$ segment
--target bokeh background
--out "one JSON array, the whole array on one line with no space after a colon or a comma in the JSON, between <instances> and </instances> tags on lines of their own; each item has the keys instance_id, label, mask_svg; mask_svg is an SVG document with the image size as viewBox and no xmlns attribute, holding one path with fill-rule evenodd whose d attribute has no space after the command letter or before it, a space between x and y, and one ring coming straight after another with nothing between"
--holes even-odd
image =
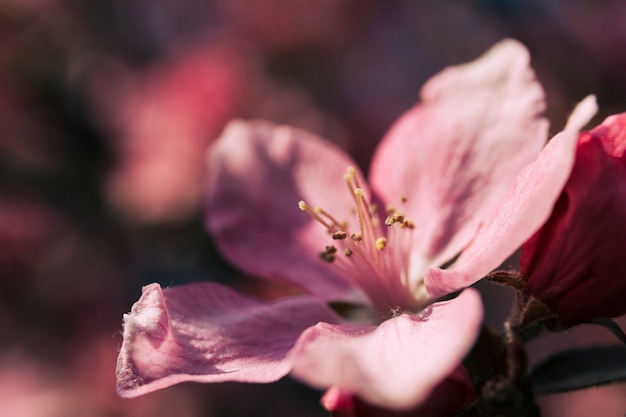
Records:
<instances>
[{"instance_id":1,"label":"bokeh background","mask_svg":"<svg viewBox=\"0 0 626 417\"><path fill-rule=\"evenodd\" d=\"M206 150L230 118L262 118L306 128L342 146L366 169L375 146L393 120L417 100L420 86L443 67L474 59L503 37L514 37L529 47L535 69L546 90L552 134L559 131L575 103L591 92L597 95L601 110L596 122L611 113L626 111L626 2L620 0L95 0L0 0L0 415L16 417L255 416L326 416L318 402L321 394L287 378L270 385L218 384L185 384L131 400L121 400L114 392L115 359L121 340L121 318L139 296L142 285L156 281L167 287L205 279L223 282L260 297L274 297L283 290L239 274L221 258L203 227L202 205ZM626 410L626 390L616 386L541 399L547 415L622 415ZM611 337L595 329L557 340L548 339L535 344L538 357L569 343L611 342ZM496 324L508 310L506 294L487 288L488 314Z\"/></svg>"}]
</instances>

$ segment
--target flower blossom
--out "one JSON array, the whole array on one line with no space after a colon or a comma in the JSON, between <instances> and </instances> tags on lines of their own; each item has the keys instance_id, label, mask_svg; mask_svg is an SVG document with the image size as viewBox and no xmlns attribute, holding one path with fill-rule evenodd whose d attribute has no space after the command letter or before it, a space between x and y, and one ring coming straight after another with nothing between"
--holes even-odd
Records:
<instances>
[{"instance_id":1,"label":"flower blossom","mask_svg":"<svg viewBox=\"0 0 626 417\"><path fill-rule=\"evenodd\" d=\"M480 296L469 288L451 300L441 301L441 297L469 286L501 263L546 220L572 166L578 129L594 114L594 103L587 100L574 112L565 130L548 143L543 91L529 65L528 53L523 46L511 40L501 42L474 63L448 68L430 80L421 90L421 102L396 121L376 150L367 180L345 152L305 131L260 121L232 121L210 152L206 222L224 256L244 272L297 286L302 294L267 302L257 301L214 283L197 283L163 290L158 284L149 285L124 320L124 340L118 361L118 392L129 398L184 381L272 382L289 373L314 387L329 389L337 399L353 396L373 406L405 411L424 402L435 388L456 370L476 338L482 319ZM349 303L352 314L340 315L328 306L330 302Z\"/></svg>"},{"instance_id":2,"label":"flower blossom","mask_svg":"<svg viewBox=\"0 0 626 417\"><path fill-rule=\"evenodd\" d=\"M217 42L183 49L143 71L132 71L117 64L112 64L94 74L90 86L99 122L112 141L117 163L107 181L107 194L111 203L125 217L142 222L180 221L199 209L202 199L205 168L203 153L241 106L242 98L246 90L247 62L232 45Z\"/></svg>"},{"instance_id":3,"label":"flower blossom","mask_svg":"<svg viewBox=\"0 0 626 417\"><path fill-rule=\"evenodd\" d=\"M531 294L555 308L561 321L566 324L570 324L596 318L614 317L626 313L626 265L624 261L624 244L626 237L626 113L607 118L603 123L589 132L580 133L574 167L547 223L522 247L521 271L528 283Z\"/></svg>"}]
</instances>

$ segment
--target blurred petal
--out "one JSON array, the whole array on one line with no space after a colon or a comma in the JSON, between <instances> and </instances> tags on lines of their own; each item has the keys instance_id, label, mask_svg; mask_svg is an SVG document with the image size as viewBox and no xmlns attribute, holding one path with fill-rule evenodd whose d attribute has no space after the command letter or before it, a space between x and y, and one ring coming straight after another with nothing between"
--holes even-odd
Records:
<instances>
[{"instance_id":1,"label":"blurred petal","mask_svg":"<svg viewBox=\"0 0 626 417\"><path fill-rule=\"evenodd\" d=\"M225 124L240 108L245 93L250 90L249 72L252 62L234 45L220 40L177 48L175 53L167 56L142 69L135 69L112 60L99 67L91 77L90 87L96 120L109 138L116 158L106 184L108 198L113 206L131 220L144 222L179 221L197 213L203 197L206 168L204 153L209 144L214 141Z\"/></svg>"},{"instance_id":2,"label":"blurred petal","mask_svg":"<svg viewBox=\"0 0 626 417\"><path fill-rule=\"evenodd\" d=\"M264 303L244 297L225 287L210 283L199 283L162 290L157 283L144 287L142 297L133 307L131 313L124 316L124 341L119 355L117 368L118 392L125 397L133 397L185 381L210 382L232 381L249 382L269 382L277 380L288 373L291 368L291 360L287 355L303 331L321 320L333 323L340 320L326 305L315 299L304 296L283 299L273 303Z\"/></svg>"},{"instance_id":3,"label":"blurred petal","mask_svg":"<svg viewBox=\"0 0 626 417\"><path fill-rule=\"evenodd\" d=\"M223 254L239 268L249 273L290 283L323 298L337 300L362 300L357 291L328 264L319 259L319 254L328 242L329 236L324 227L298 208L299 201L304 200L312 206L319 204L340 219L348 218L355 199L347 189L344 180L346 169L354 164L348 156L335 146L301 130L259 121L252 122L234 121L228 126L209 156L209 185L206 216L208 226Z\"/></svg>"},{"instance_id":4,"label":"blurred petal","mask_svg":"<svg viewBox=\"0 0 626 417\"><path fill-rule=\"evenodd\" d=\"M319 388L336 387L342 391L350 393L373 405L396 410L405 410L422 403L439 383L453 371L475 341L482 318L481 298L475 290L469 289L452 301L433 305L431 311L421 316L406 314L387 320L377 327L372 326L319 324L306 330L300 338L291 354L294 359L293 375Z\"/></svg>"},{"instance_id":5,"label":"blurred petal","mask_svg":"<svg viewBox=\"0 0 626 417\"><path fill-rule=\"evenodd\" d=\"M597 109L594 97L588 97L577 106L570 118L565 129L550 141L536 161L526 167L518 176L506 195L495 208L476 237L451 268L444 270L437 268L430 269L425 276L425 283L430 295L434 299L470 285L474 283L499 265L528 239L548 217L570 173L574 159L576 143L579 131L593 116Z\"/></svg>"},{"instance_id":6,"label":"blurred petal","mask_svg":"<svg viewBox=\"0 0 626 417\"><path fill-rule=\"evenodd\" d=\"M498 44L478 60L472 63L447 69L437 75L424 86L421 93L423 103L412 109L399 119L385 137L374 158L371 173L372 186L389 204L398 205L402 195L407 197L405 213L414 221L419 238L416 244L416 255L427 261L422 263L439 265L455 257L474 236L482 221L493 209L522 168L535 159L547 140L547 122L541 115L545 108L543 91L529 65L529 55L523 45L511 40L507 40Z\"/></svg>"},{"instance_id":7,"label":"blurred petal","mask_svg":"<svg viewBox=\"0 0 626 417\"><path fill-rule=\"evenodd\" d=\"M320 401L323 406L330 412L333 417L356 417L355 402L356 398L350 393L342 390L336 386L331 386L325 393Z\"/></svg>"},{"instance_id":8,"label":"blurred petal","mask_svg":"<svg viewBox=\"0 0 626 417\"><path fill-rule=\"evenodd\" d=\"M626 114L611 117L590 132L580 136L574 169L547 223L523 246L521 265L522 273L528 280L529 289L534 296L551 305L556 307L562 322L570 324L595 318L613 317L626 313L626 265L624 261L624 248L626 241Z\"/></svg>"}]
</instances>

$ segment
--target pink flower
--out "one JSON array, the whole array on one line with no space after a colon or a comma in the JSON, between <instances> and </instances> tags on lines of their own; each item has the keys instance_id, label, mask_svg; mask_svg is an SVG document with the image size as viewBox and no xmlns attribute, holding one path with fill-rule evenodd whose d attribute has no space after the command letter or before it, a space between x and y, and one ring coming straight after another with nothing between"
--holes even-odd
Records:
<instances>
[{"instance_id":1,"label":"pink flower","mask_svg":"<svg viewBox=\"0 0 626 417\"><path fill-rule=\"evenodd\" d=\"M626 265L624 261L624 247L626 232L626 114L610 116L592 131L583 133L579 136L575 165L547 223L523 246L521 264L522 274L526 277L530 291L534 296L554 307L563 323L569 324L602 317L613 317L626 313Z\"/></svg>"},{"instance_id":2,"label":"pink flower","mask_svg":"<svg viewBox=\"0 0 626 417\"><path fill-rule=\"evenodd\" d=\"M204 153L208 145L215 140L224 126L238 110L247 87L247 61L239 51L231 45L217 42L201 44L181 50L174 56L170 56L144 71L133 71L123 68L112 71L108 67L94 75L91 88L100 122L112 139L118 161L107 183L107 194L112 205L128 218L142 222L179 221L188 217L200 208L204 186L203 180L205 172Z\"/></svg>"},{"instance_id":3,"label":"pink flower","mask_svg":"<svg viewBox=\"0 0 626 417\"><path fill-rule=\"evenodd\" d=\"M271 382L289 373L314 386L357 397L374 406L403 411L418 405L456 368L475 340L482 318L480 298L472 288L452 300L438 303L440 297L472 284L501 263L545 221L571 169L578 129L594 113L594 104L587 100L573 115L567 128L545 147L547 123L541 115L544 110L543 92L529 67L527 50L514 41L503 41L474 63L447 69L429 81L422 90L422 102L400 118L380 144L370 169L370 186L348 156L338 148L304 131L263 122L232 122L210 152L207 223L225 257L245 272L294 285L305 294L267 303L249 299L219 285L206 282L162 290L156 283L148 286L125 320L124 341L118 361L118 389L121 395L131 397L184 381L214 381ZM357 306L340 316L327 306L328 300Z\"/></svg>"}]
</instances>

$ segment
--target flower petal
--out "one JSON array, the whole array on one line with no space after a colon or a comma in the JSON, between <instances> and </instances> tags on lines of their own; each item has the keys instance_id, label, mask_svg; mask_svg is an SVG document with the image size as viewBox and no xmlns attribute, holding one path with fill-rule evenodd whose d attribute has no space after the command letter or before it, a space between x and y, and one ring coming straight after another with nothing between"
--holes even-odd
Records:
<instances>
[{"instance_id":1,"label":"flower petal","mask_svg":"<svg viewBox=\"0 0 626 417\"><path fill-rule=\"evenodd\" d=\"M293 375L312 385L322 388L334 386L342 391L351 393L373 405L396 410L405 410L422 403L436 386L453 371L470 348L477 336L482 317L481 298L475 290L469 289L452 301L433 305L429 315L418 316L406 314L386 321L376 328L372 326L319 324L306 330L299 339L291 354L294 359Z\"/></svg>"},{"instance_id":2,"label":"flower petal","mask_svg":"<svg viewBox=\"0 0 626 417\"><path fill-rule=\"evenodd\" d=\"M351 159L337 147L301 130L260 121L250 122L236 121L229 124L209 156L209 184L206 214L207 224L223 254L239 268L249 273L290 283L311 293L327 299L352 301L364 299L331 265L322 261L318 256L332 240L324 227L298 208L299 201L304 200L313 206L319 204L341 220L350 216L350 207L354 205L353 197L347 190L344 177L347 168L354 165Z\"/></svg>"},{"instance_id":3,"label":"flower petal","mask_svg":"<svg viewBox=\"0 0 626 417\"><path fill-rule=\"evenodd\" d=\"M473 284L499 265L528 239L547 219L568 177L573 165L577 138L580 130L593 116L597 109L594 97L590 96L581 102L573 112L564 131L555 136L546 146L537 160L525 168L517 177L509 190L490 215L476 237L449 269L430 268L425 277L425 284L429 294L434 299Z\"/></svg>"},{"instance_id":4,"label":"flower petal","mask_svg":"<svg viewBox=\"0 0 626 417\"><path fill-rule=\"evenodd\" d=\"M547 140L547 122L541 115L545 108L543 91L529 65L529 54L522 45L512 40L506 40L496 45L482 57L473 63L449 68L437 75L424 86L421 93L423 103L410 110L398 120L385 137L374 158L371 173L372 188L388 203L397 205L403 195L408 197L404 211L415 222L417 235L415 250L423 265L441 265L457 255L474 236L479 225L502 197L513 180L522 168L535 159Z\"/></svg>"},{"instance_id":5,"label":"flower petal","mask_svg":"<svg viewBox=\"0 0 626 417\"><path fill-rule=\"evenodd\" d=\"M321 401L324 407L331 413L332 417L436 417L457 416L464 407L474 401L476 396L473 384L465 368L459 366L455 371L436 386L425 402L415 408L404 411L394 411L370 405L349 393L342 391L336 386L330 388L324 395Z\"/></svg>"},{"instance_id":6,"label":"flower petal","mask_svg":"<svg viewBox=\"0 0 626 417\"><path fill-rule=\"evenodd\" d=\"M121 396L133 397L186 381L211 382L231 381L252 382L269 382L277 380L289 372L291 368L291 360L287 355L302 332L319 321L336 322L340 320L324 303L308 296L287 298L273 303L265 303L244 297L225 287L210 283L199 283L162 290L158 283L144 287L142 297L124 318L124 339L118 359L117 369L118 391Z\"/></svg>"},{"instance_id":7,"label":"flower petal","mask_svg":"<svg viewBox=\"0 0 626 417\"><path fill-rule=\"evenodd\" d=\"M522 248L521 271L527 279L531 294L556 308L563 323L570 324L596 318L613 317L626 313L626 265L624 261L624 248L626 241L626 114L611 117L590 132L580 135L574 168L549 220Z\"/></svg>"}]
</instances>

